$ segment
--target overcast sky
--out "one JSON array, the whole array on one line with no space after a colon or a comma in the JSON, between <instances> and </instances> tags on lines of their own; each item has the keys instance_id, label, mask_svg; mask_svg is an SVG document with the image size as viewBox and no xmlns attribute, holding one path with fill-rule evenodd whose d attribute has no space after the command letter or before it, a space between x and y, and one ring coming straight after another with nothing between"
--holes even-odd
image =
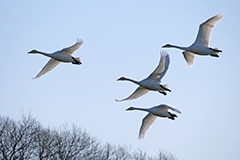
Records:
<instances>
[{"instance_id":1,"label":"overcast sky","mask_svg":"<svg viewBox=\"0 0 240 160\"><path fill-rule=\"evenodd\" d=\"M91 1L75 0L61 1L57 0L47 1L43 0L39 1L24 0L22 1L1 1L0 6L1 33L0 40L1 54L0 72L1 76L0 91L1 101L0 99L1 115L8 116L17 120L24 114L30 113L46 127L56 127L66 124L75 124L87 130L90 134L103 142L129 146L135 149L141 149L154 156L161 150L168 151L175 155L179 160L224 160L228 159L239 160L240 137L240 108L238 104L240 96L240 70L239 33L240 19L240 1L236 0L211 1L207 0L188 1L182 0L163 1L159 0L143 1L135 0L127 1ZM170 56L170 64L168 72L162 80L162 84L168 84L172 91L166 97L156 92L151 92L135 100L124 102L116 102L115 99L121 99L127 97L138 87L134 84L129 82L117 82L118 77L124 76L137 80L145 78L153 71L158 64L160 56L161 46L167 43L188 46L194 41L200 24L209 18L222 12L224 17L214 28L210 44L212 48L217 47L223 50L219 58L207 56L196 56L194 66L189 68L182 55L181 50L175 49L166 49ZM72 45L76 42L77 38L83 39L84 43L73 55L81 58L83 65L61 64L50 72L36 80L30 79L36 76L49 59L41 55L28 55L27 52L34 49L50 53ZM151 107L162 103L171 104L183 111L175 121L161 118L157 119L142 141L137 138L142 119L147 113L138 111L130 112L124 110L130 106L143 107Z\"/></svg>"}]
</instances>

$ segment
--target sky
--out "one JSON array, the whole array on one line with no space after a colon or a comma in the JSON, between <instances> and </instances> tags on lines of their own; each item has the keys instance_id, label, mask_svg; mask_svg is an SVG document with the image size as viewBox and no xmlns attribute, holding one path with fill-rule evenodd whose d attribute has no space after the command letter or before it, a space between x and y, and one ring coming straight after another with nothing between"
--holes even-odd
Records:
<instances>
[{"instance_id":1,"label":"sky","mask_svg":"<svg viewBox=\"0 0 240 160\"><path fill-rule=\"evenodd\" d=\"M106 0L98 1L94 0L90 1L77 0L59 1L55 0L49 1L45 0L37 1L26 0L20 1L2 1L0 3L1 34L0 39L1 56L0 71L1 76L0 91L0 106L1 116L8 116L16 120L20 119L22 115L29 113L47 127L56 127L74 124L81 127L102 142L119 145L123 145L142 150L153 156L157 155L159 150L170 152L179 160L210 160L214 159L223 160L229 159L236 160L240 158L239 150L240 146L240 110L239 101L240 79L239 64L240 54L238 50L240 34L239 30L240 22L240 1L236 0L211 1L207 0L195 0L169 1L153 0L149 1L135 0L110 1ZM161 83L166 84L171 88L172 92L165 96L156 92L151 92L135 100L123 102L116 102L115 99L127 98L138 86L130 82L120 82L116 81L119 77L123 76L138 80L145 78L155 69L158 64L160 57L161 46L168 43L184 46L189 46L195 39L200 24L209 18L222 12L224 17L216 26L213 31L210 43L211 48L217 47L223 50L219 58L207 56L196 56L193 68L189 68L179 49L166 49L170 56L170 66ZM34 49L50 53L72 45L76 42L78 37L84 41L82 46L73 54L77 57L81 57L82 62L80 66L67 63L62 63L50 72L36 80L32 79L50 59L41 55L28 55L27 52ZM143 140L138 140L137 138L142 119L147 113L138 111L128 112L124 109L133 106L145 108L155 106L160 104L170 104L179 108L182 112L175 121L159 118L153 124Z\"/></svg>"}]
</instances>

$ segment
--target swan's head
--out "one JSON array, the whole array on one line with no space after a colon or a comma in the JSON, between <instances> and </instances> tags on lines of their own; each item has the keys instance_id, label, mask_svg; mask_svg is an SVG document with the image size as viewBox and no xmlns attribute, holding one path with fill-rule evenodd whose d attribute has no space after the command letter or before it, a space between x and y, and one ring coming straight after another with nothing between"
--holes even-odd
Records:
<instances>
[{"instance_id":1,"label":"swan's head","mask_svg":"<svg viewBox=\"0 0 240 160\"><path fill-rule=\"evenodd\" d=\"M31 50L31 51L27 53L39 53L39 51L35 50Z\"/></svg>"},{"instance_id":2,"label":"swan's head","mask_svg":"<svg viewBox=\"0 0 240 160\"><path fill-rule=\"evenodd\" d=\"M127 80L127 78L123 77L119 77L121 78L117 79L117 81L123 80Z\"/></svg>"},{"instance_id":3,"label":"swan's head","mask_svg":"<svg viewBox=\"0 0 240 160\"><path fill-rule=\"evenodd\" d=\"M134 110L134 107L130 107L126 109L127 111L130 110Z\"/></svg>"},{"instance_id":4,"label":"swan's head","mask_svg":"<svg viewBox=\"0 0 240 160\"><path fill-rule=\"evenodd\" d=\"M167 44L161 47L164 48L172 47L172 45L171 44Z\"/></svg>"}]
</instances>

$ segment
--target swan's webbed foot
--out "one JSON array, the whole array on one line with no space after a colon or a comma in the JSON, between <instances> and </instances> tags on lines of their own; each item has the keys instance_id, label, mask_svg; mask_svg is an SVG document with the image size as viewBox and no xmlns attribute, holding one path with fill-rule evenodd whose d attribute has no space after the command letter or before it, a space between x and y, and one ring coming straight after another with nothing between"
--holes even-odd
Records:
<instances>
[{"instance_id":1,"label":"swan's webbed foot","mask_svg":"<svg viewBox=\"0 0 240 160\"><path fill-rule=\"evenodd\" d=\"M169 119L174 120L176 119L173 117L168 117Z\"/></svg>"},{"instance_id":2,"label":"swan's webbed foot","mask_svg":"<svg viewBox=\"0 0 240 160\"><path fill-rule=\"evenodd\" d=\"M160 93L166 96L168 94L166 92L162 91L157 91Z\"/></svg>"},{"instance_id":3,"label":"swan's webbed foot","mask_svg":"<svg viewBox=\"0 0 240 160\"><path fill-rule=\"evenodd\" d=\"M83 64L81 62L77 60L73 57L71 58L75 61L71 63L74 64L79 64L77 65Z\"/></svg>"},{"instance_id":4,"label":"swan's webbed foot","mask_svg":"<svg viewBox=\"0 0 240 160\"><path fill-rule=\"evenodd\" d=\"M77 61L76 62L72 62L72 64L78 64L79 65L83 63Z\"/></svg>"}]
</instances>

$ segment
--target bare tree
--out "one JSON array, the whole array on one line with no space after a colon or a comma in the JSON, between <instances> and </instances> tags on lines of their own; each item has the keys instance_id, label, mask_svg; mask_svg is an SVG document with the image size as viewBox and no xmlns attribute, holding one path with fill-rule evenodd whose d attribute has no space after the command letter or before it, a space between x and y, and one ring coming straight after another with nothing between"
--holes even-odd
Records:
<instances>
[{"instance_id":1,"label":"bare tree","mask_svg":"<svg viewBox=\"0 0 240 160\"><path fill-rule=\"evenodd\" d=\"M176 160L175 156L169 152L160 151L160 149L158 155L158 160Z\"/></svg>"},{"instance_id":2,"label":"bare tree","mask_svg":"<svg viewBox=\"0 0 240 160\"><path fill-rule=\"evenodd\" d=\"M6 118L0 117L1 125L1 135L0 140L1 146L0 153L1 153L0 157L7 160L16 159L30 159L33 153L34 143L33 144L34 139L35 138L33 138L36 133L38 128L37 124L33 118L29 116L27 117L23 116L22 120L17 123L16 123L8 118Z\"/></svg>"},{"instance_id":3,"label":"bare tree","mask_svg":"<svg viewBox=\"0 0 240 160\"><path fill-rule=\"evenodd\" d=\"M42 160L107 160L176 160L174 156L170 153L164 153L163 151L159 151L158 157L149 156L144 152L140 150L135 151L131 151L131 147L123 146L112 145L108 143L104 145L100 145L100 144L96 139L92 137L85 131L73 125L70 129L66 126L62 127L58 129L51 129L42 127L36 120L30 116L23 116L21 120L17 122L6 117L0 117L0 159L9 160L23 160L27 159Z\"/></svg>"},{"instance_id":4,"label":"bare tree","mask_svg":"<svg viewBox=\"0 0 240 160\"><path fill-rule=\"evenodd\" d=\"M34 141L36 146L35 149L34 156L38 158L40 160L56 159L55 157L56 153L55 140L55 131L50 131L52 130L48 129L39 128L39 130L36 135L35 137L35 141Z\"/></svg>"},{"instance_id":5,"label":"bare tree","mask_svg":"<svg viewBox=\"0 0 240 160\"><path fill-rule=\"evenodd\" d=\"M56 135L56 142L55 146L57 151L57 159L65 160L66 159L94 159L97 154L98 156L98 147L99 145L97 141L93 138L88 135L90 134L88 134L75 126L73 126L71 130L68 130L65 126L64 129L59 130L57 134Z\"/></svg>"},{"instance_id":6,"label":"bare tree","mask_svg":"<svg viewBox=\"0 0 240 160\"><path fill-rule=\"evenodd\" d=\"M131 155L130 153L130 149L128 147L124 146L118 146L112 145L108 143L107 144L103 146L103 148L101 158L103 160L123 160L130 159Z\"/></svg>"},{"instance_id":7,"label":"bare tree","mask_svg":"<svg viewBox=\"0 0 240 160\"><path fill-rule=\"evenodd\" d=\"M136 160L147 160L148 159L149 160L153 158L151 157L147 157L146 153L140 150L136 151L133 153L133 159Z\"/></svg>"}]
</instances>

